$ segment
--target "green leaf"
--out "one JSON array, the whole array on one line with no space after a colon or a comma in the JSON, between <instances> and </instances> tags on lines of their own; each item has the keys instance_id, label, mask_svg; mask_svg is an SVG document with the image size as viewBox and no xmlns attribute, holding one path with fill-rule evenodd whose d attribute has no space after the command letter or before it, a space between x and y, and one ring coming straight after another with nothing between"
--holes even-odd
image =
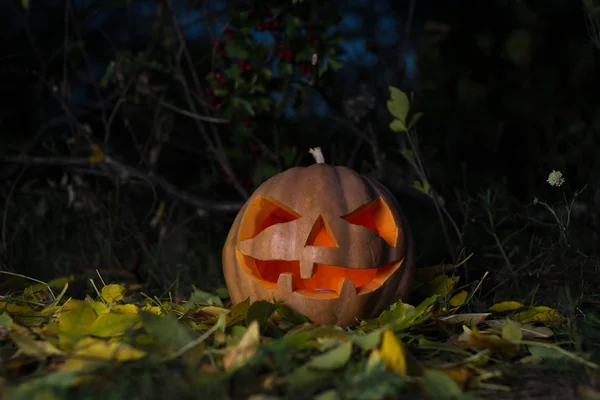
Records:
<instances>
[{"instance_id":1,"label":"green leaf","mask_svg":"<svg viewBox=\"0 0 600 400\"><path fill-rule=\"evenodd\" d=\"M233 108L237 110L239 109L243 109L245 111L246 115L253 116L255 115L255 112L250 102L242 98L236 97L231 99L231 103Z\"/></svg>"},{"instance_id":2,"label":"green leaf","mask_svg":"<svg viewBox=\"0 0 600 400\"><path fill-rule=\"evenodd\" d=\"M381 330L376 330L366 334L362 334L358 333L351 337L351 341L356 344L364 350L367 351L371 350L378 346L381 340L381 336L382 332Z\"/></svg>"},{"instance_id":3,"label":"green leaf","mask_svg":"<svg viewBox=\"0 0 600 400\"><path fill-rule=\"evenodd\" d=\"M265 323L271 316L279 307L278 303L274 304L264 300L260 300L253 303L248 310L246 317L246 324L250 325L252 321L256 320L258 322L259 326L263 326Z\"/></svg>"},{"instance_id":4,"label":"green leaf","mask_svg":"<svg viewBox=\"0 0 600 400\"><path fill-rule=\"evenodd\" d=\"M389 126L392 131L397 132L406 132L408 129L402 120L394 119L390 124Z\"/></svg>"},{"instance_id":5,"label":"green leaf","mask_svg":"<svg viewBox=\"0 0 600 400\"><path fill-rule=\"evenodd\" d=\"M464 398L464 394L463 392L456 382L445 373L437 370L428 369L424 373L423 377L424 381L424 389L429 398L441 400L455 400Z\"/></svg>"},{"instance_id":6,"label":"green leaf","mask_svg":"<svg viewBox=\"0 0 600 400\"><path fill-rule=\"evenodd\" d=\"M406 124L406 117L408 113L410 107L410 103L407 95L399 89L393 86L389 86L390 96L390 100L387 101L387 107L392 116L398 120L404 125Z\"/></svg>"},{"instance_id":7,"label":"green leaf","mask_svg":"<svg viewBox=\"0 0 600 400\"><path fill-rule=\"evenodd\" d=\"M243 42L238 40L228 40L225 45L225 49L230 57L240 59L247 59L249 56L249 52L245 47Z\"/></svg>"},{"instance_id":8,"label":"green leaf","mask_svg":"<svg viewBox=\"0 0 600 400\"><path fill-rule=\"evenodd\" d=\"M293 74L293 64L281 61L280 60L278 67L278 72L280 77L287 77Z\"/></svg>"},{"instance_id":9,"label":"green leaf","mask_svg":"<svg viewBox=\"0 0 600 400\"><path fill-rule=\"evenodd\" d=\"M250 302L248 297L245 300L235 305L227 316L227 327L229 327L239 323L245 321L248 311L250 307Z\"/></svg>"},{"instance_id":10,"label":"green leaf","mask_svg":"<svg viewBox=\"0 0 600 400\"><path fill-rule=\"evenodd\" d=\"M10 315L6 312L2 312L2 314L0 314L0 327L9 328L12 326L13 321Z\"/></svg>"},{"instance_id":11,"label":"green leaf","mask_svg":"<svg viewBox=\"0 0 600 400\"><path fill-rule=\"evenodd\" d=\"M131 328L141 320L137 313L121 313L110 311L110 312L99 315L97 319L90 325L88 333L91 335L104 338L119 336L123 335L127 329Z\"/></svg>"},{"instance_id":12,"label":"green leaf","mask_svg":"<svg viewBox=\"0 0 600 400\"><path fill-rule=\"evenodd\" d=\"M164 316L160 316L144 311L140 311L139 315L144 327L150 336L151 336L158 342L168 347L173 350L178 350L189 343L194 340L194 336L190 329L185 326L170 314Z\"/></svg>"},{"instance_id":13,"label":"green leaf","mask_svg":"<svg viewBox=\"0 0 600 400\"><path fill-rule=\"evenodd\" d=\"M194 291L192 293L188 301L184 304L184 309L186 312L192 309L196 309L201 306L210 305L215 305L223 308L223 303L220 297L204 291L200 290L193 286Z\"/></svg>"},{"instance_id":14,"label":"green leaf","mask_svg":"<svg viewBox=\"0 0 600 400\"><path fill-rule=\"evenodd\" d=\"M347 364L350 359L352 352L352 341L345 341L334 349L330 350L323 354L314 357L306 363L306 366L312 368L322 370L334 370L342 367Z\"/></svg>"},{"instance_id":15,"label":"green leaf","mask_svg":"<svg viewBox=\"0 0 600 400\"><path fill-rule=\"evenodd\" d=\"M337 71L343 67L344 65L343 61L340 60L336 58L331 57L328 59L328 63L331 68L333 71Z\"/></svg>"},{"instance_id":16,"label":"green leaf","mask_svg":"<svg viewBox=\"0 0 600 400\"><path fill-rule=\"evenodd\" d=\"M427 311L437 300L439 296L438 295L434 295L427 298L416 307L398 302L396 307L403 307L401 312L394 312L394 314L389 317L389 323L395 332L406 330L415 325L417 325L425 321L431 317L431 313ZM386 320L382 313L380 320L380 326L385 326L381 322Z\"/></svg>"},{"instance_id":17,"label":"green leaf","mask_svg":"<svg viewBox=\"0 0 600 400\"><path fill-rule=\"evenodd\" d=\"M418 112L413 115L412 116L408 124L407 129L408 130L412 129L421 118L423 117L424 113L420 112Z\"/></svg>"},{"instance_id":18,"label":"green leaf","mask_svg":"<svg viewBox=\"0 0 600 400\"><path fill-rule=\"evenodd\" d=\"M511 341L517 341L523 339L523 334L521 330L516 323L509 319L507 319L502 329L502 338Z\"/></svg>"},{"instance_id":19,"label":"green leaf","mask_svg":"<svg viewBox=\"0 0 600 400\"><path fill-rule=\"evenodd\" d=\"M568 357L566 355L553 348L536 346L529 346L529 350L532 355L545 359L564 359Z\"/></svg>"}]
</instances>

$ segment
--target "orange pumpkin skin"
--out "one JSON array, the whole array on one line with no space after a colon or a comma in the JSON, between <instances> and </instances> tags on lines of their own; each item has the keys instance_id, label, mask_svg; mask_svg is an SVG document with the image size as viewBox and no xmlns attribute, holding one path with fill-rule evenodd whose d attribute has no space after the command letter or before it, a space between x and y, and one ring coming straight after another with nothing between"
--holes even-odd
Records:
<instances>
[{"instance_id":1,"label":"orange pumpkin skin","mask_svg":"<svg viewBox=\"0 0 600 400\"><path fill-rule=\"evenodd\" d=\"M308 318L314 323L344 326L354 325L360 319L373 318L393 303L408 296L414 273L414 243L410 228L400 207L389 191L381 184L346 167L318 163L307 167L294 167L274 176L259 186L239 212L229 232L222 254L224 275L232 301L235 305L249 297L250 301L278 299Z\"/></svg>"}]
</instances>

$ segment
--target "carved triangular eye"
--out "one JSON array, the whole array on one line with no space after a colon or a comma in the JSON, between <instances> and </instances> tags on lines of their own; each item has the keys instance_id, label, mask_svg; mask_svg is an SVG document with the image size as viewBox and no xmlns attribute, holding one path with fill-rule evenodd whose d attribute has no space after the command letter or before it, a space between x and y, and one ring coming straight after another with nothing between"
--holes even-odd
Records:
<instances>
[{"instance_id":1,"label":"carved triangular eye","mask_svg":"<svg viewBox=\"0 0 600 400\"><path fill-rule=\"evenodd\" d=\"M392 212L384 201L379 198L360 207L354 211L341 217L351 224L362 226L375 232L381 237L392 247L396 246L398 234L398 227L395 222Z\"/></svg>"},{"instance_id":2,"label":"carved triangular eye","mask_svg":"<svg viewBox=\"0 0 600 400\"><path fill-rule=\"evenodd\" d=\"M289 222L300 218L300 215L275 199L265 197L258 195L248 207L241 222L239 233L239 241L243 240L250 239L256 236L261 232L271 226L277 224Z\"/></svg>"}]
</instances>

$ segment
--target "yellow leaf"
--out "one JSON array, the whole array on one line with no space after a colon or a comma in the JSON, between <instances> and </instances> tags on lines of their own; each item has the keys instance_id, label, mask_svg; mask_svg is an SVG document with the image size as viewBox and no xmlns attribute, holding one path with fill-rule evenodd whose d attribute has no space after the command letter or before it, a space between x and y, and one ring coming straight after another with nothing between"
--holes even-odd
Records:
<instances>
[{"instance_id":1,"label":"yellow leaf","mask_svg":"<svg viewBox=\"0 0 600 400\"><path fill-rule=\"evenodd\" d=\"M561 316L554 310L549 307L545 306L537 306L524 311L518 313L513 316L513 319L519 322L527 324L533 322L552 323L556 323L561 321Z\"/></svg>"},{"instance_id":2,"label":"yellow leaf","mask_svg":"<svg viewBox=\"0 0 600 400\"><path fill-rule=\"evenodd\" d=\"M117 284L110 284L105 286L101 290L101 296L106 302L113 303L122 300L124 296L125 290L126 290L124 286Z\"/></svg>"},{"instance_id":3,"label":"yellow leaf","mask_svg":"<svg viewBox=\"0 0 600 400\"><path fill-rule=\"evenodd\" d=\"M520 303L515 301L506 301L498 303L497 303L493 305L489 308L489 311L495 312L499 312L512 311L523 307L523 304Z\"/></svg>"},{"instance_id":4,"label":"yellow leaf","mask_svg":"<svg viewBox=\"0 0 600 400\"><path fill-rule=\"evenodd\" d=\"M228 309L216 306L207 306L201 308L201 311L211 315L214 316L218 316L221 314L227 314L231 311Z\"/></svg>"},{"instance_id":5,"label":"yellow leaf","mask_svg":"<svg viewBox=\"0 0 600 400\"><path fill-rule=\"evenodd\" d=\"M463 389L467 386L468 379L473 375L472 371L465 367L456 366L458 367L451 367L439 369L446 374Z\"/></svg>"},{"instance_id":6,"label":"yellow leaf","mask_svg":"<svg viewBox=\"0 0 600 400\"><path fill-rule=\"evenodd\" d=\"M517 324L509 319L507 319L502 329L502 338L511 341L517 341L523 339L523 334L521 330Z\"/></svg>"},{"instance_id":7,"label":"yellow leaf","mask_svg":"<svg viewBox=\"0 0 600 400\"><path fill-rule=\"evenodd\" d=\"M91 304L91 305L97 315L102 315L100 314L108 313L110 310L106 304L100 301L96 301L92 303Z\"/></svg>"},{"instance_id":8,"label":"yellow leaf","mask_svg":"<svg viewBox=\"0 0 600 400\"><path fill-rule=\"evenodd\" d=\"M71 299L58 310L59 330L62 332L70 334L86 334L90 325L98 318L94 310L90 304L84 301Z\"/></svg>"},{"instance_id":9,"label":"yellow leaf","mask_svg":"<svg viewBox=\"0 0 600 400\"><path fill-rule=\"evenodd\" d=\"M120 313L112 311L108 313L102 314L89 326L88 334L95 336L107 338L107 337L111 337L123 335L127 329L128 329L141 322L138 313Z\"/></svg>"},{"instance_id":10,"label":"yellow leaf","mask_svg":"<svg viewBox=\"0 0 600 400\"><path fill-rule=\"evenodd\" d=\"M92 163L96 163L102 161L104 158L104 154L100 146L96 144L92 144L90 149L91 153L89 157L89 161Z\"/></svg>"},{"instance_id":11,"label":"yellow leaf","mask_svg":"<svg viewBox=\"0 0 600 400\"><path fill-rule=\"evenodd\" d=\"M139 350L125 343L119 342L107 342L103 340L89 337L86 337L76 343L71 354L61 369L64 371L71 371L78 370L89 365L107 361L124 362L140 359L147 354L143 351Z\"/></svg>"},{"instance_id":12,"label":"yellow leaf","mask_svg":"<svg viewBox=\"0 0 600 400\"><path fill-rule=\"evenodd\" d=\"M459 336L459 340L471 348L477 350L481 350L488 349L496 353L504 353L512 356L516 355L518 347L509 341L492 334L481 333L477 328L473 327L472 331L468 326L463 326L463 333Z\"/></svg>"},{"instance_id":13,"label":"yellow leaf","mask_svg":"<svg viewBox=\"0 0 600 400\"><path fill-rule=\"evenodd\" d=\"M392 330L387 329L383 333L381 346L379 351L384 361L386 368L390 369L397 372L402 376L406 376L407 370L407 366L405 354L401 341L396 336Z\"/></svg>"},{"instance_id":14,"label":"yellow leaf","mask_svg":"<svg viewBox=\"0 0 600 400\"><path fill-rule=\"evenodd\" d=\"M151 306L148 302L142 309L155 315L161 315L162 311L161 307L155 306Z\"/></svg>"},{"instance_id":15,"label":"yellow leaf","mask_svg":"<svg viewBox=\"0 0 600 400\"><path fill-rule=\"evenodd\" d=\"M229 347L223 358L224 368L229 371L234 371L244 366L254 355L258 349L260 336L259 325L257 321L253 320L237 344Z\"/></svg>"},{"instance_id":16,"label":"yellow leaf","mask_svg":"<svg viewBox=\"0 0 600 400\"><path fill-rule=\"evenodd\" d=\"M132 304L125 304L121 305L114 305L111 309L112 311L125 314L137 314L138 312L138 308L136 305Z\"/></svg>"},{"instance_id":17,"label":"yellow leaf","mask_svg":"<svg viewBox=\"0 0 600 400\"><path fill-rule=\"evenodd\" d=\"M29 327L37 326L41 325L44 320L46 320L46 316L40 312L34 311L28 306L23 306L11 303L0 302L0 312L5 311L17 322L22 325Z\"/></svg>"},{"instance_id":18,"label":"yellow leaf","mask_svg":"<svg viewBox=\"0 0 600 400\"><path fill-rule=\"evenodd\" d=\"M468 295L468 291L463 290L453 296L449 301L449 304L453 307L458 307L464 304L465 301Z\"/></svg>"},{"instance_id":19,"label":"yellow leaf","mask_svg":"<svg viewBox=\"0 0 600 400\"><path fill-rule=\"evenodd\" d=\"M52 356L63 355L62 351L49 342L41 340L34 339L33 335L25 329L15 324L14 323L9 334L10 339L14 342L22 353L41 361L43 361Z\"/></svg>"}]
</instances>

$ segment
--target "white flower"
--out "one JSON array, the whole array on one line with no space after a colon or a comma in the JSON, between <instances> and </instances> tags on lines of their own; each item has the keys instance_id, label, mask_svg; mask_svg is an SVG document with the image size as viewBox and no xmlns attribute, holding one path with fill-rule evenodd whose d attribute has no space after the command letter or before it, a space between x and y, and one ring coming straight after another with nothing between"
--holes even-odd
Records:
<instances>
[{"instance_id":1,"label":"white flower","mask_svg":"<svg viewBox=\"0 0 600 400\"><path fill-rule=\"evenodd\" d=\"M566 181L563 177L562 172L554 170L548 175L547 181L549 185L559 187Z\"/></svg>"}]
</instances>

